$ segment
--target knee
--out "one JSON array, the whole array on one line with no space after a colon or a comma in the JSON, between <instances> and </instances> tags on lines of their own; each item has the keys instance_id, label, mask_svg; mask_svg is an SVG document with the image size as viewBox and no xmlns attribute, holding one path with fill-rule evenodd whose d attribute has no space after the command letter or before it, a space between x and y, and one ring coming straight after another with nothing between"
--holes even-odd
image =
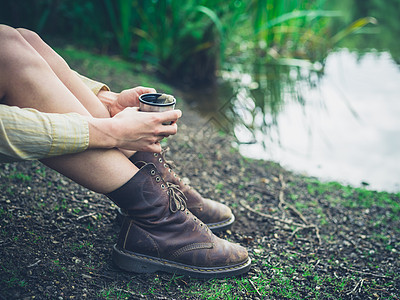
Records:
<instances>
[{"instance_id":1,"label":"knee","mask_svg":"<svg viewBox=\"0 0 400 300\"><path fill-rule=\"evenodd\" d=\"M0 24L0 40L3 41L12 42L20 40L22 38L18 31L14 28L6 25Z\"/></svg>"},{"instance_id":2,"label":"knee","mask_svg":"<svg viewBox=\"0 0 400 300\"><path fill-rule=\"evenodd\" d=\"M21 28L17 28L16 31L27 41L31 44L36 43L41 41L41 39L39 35L33 31L29 30L30 29Z\"/></svg>"},{"instance_id":3,"label":"knee","mask_svg":"<svg viewBox=\"0 0 400 300\"><path fill-rule=\"evenodd\" d=\"M20 47L24 42L23 38L15 28L10 27L6 25L0 25L0 41L2 41L0 44L0 60L5 61L3 60L7 61L8 58L16 53Z\"/></svg>"},{"instance_id":4,"label":"knee","mask_svg":"<svg viewBox=\"0 0 400 300\"><path fill-rule=\"evenodd\" d=\"M28 46L28 43L17 29L10 27L6 25L0 25L0 41L2 41L0 44L0 70L4 71L7 70L9 71L18 69L24 63L34 63L33 56L31 55L32 51Z\"/></svg>"}]
</instances>

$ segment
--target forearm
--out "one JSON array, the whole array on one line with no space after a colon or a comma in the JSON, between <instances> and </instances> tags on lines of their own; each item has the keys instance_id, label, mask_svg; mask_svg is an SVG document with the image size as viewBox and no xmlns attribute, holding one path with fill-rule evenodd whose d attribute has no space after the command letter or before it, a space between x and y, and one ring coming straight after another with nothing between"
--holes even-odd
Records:
<instances>
[{"instance_id":1,"label":"forearm","mask_svg":"<svg viewBox=\"0 0 400 300\"><path fill-rule=\"evenodd\" d=\"M116 148L135 151L145 151L158 152L162 150L158 142L164 137L175 134L177 130L176 120L181 116L180 110L169 111L158 113L139 112L137 108L127 108L111 118L100 118L86 117L89 127L89 148ZM163 123L167 123L172 125L163 125Z\"/></svg>"},{"instance_id":2,"label":"forearm","mask_svg":"<svg viewBox=\"0 0 400 300\"><path fill-rule=\"evenodd\" d=\"M103 148L107 149L116 147L118 146L117 141L113 132L114 131L113 126L113 119L109 118L101 118L103 119L97 118L87 117L87 120L89 128L89 143L88 148L90 149L99 148Z\"/></svg>"}]
</instances>

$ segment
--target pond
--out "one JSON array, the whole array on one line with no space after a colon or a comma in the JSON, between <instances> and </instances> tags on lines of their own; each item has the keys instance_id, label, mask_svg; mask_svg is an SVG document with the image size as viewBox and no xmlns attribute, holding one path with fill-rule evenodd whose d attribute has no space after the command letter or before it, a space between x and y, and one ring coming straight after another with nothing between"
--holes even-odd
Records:
<instances>
[{"instance_id":1,"label":"pond","mask_svg":"<svg viewBox=\"0 0 400 300\"><path fill-rule=\"evenodd\" d=\"M287 101L277 117L277 123L266 135L256 129L255 134L257 138L254 144L239 144L240 152L249 157L266 159L275 161L290 169L326 179L347 182L357 186L362 182L368 183L372 189L400 191L400 71L388 54L367 54L360 59L346 49L329 55L326 62L324 75L316 87L303 88L304 103ZM249 134L239 125L235 125L235 133L240 141L245 141Z\"/></svg>"},{"instance_id":2,"label":"pond","mask_svg":"<svg viewBox=\"0 0 400 300\"><path fill-rule=\"evenodd\" d=\"M322 63L309 64L295 61L295 67L289 63L282 65L266 65L256 63L251 66L232 66L229 71L221 72L221 82L217 88L201 95L197 92L192 104L204 115L218 122L217 126L236 137L238 150L246 157L276 161L288 169L324 180L332 180L355 186L367 186L371 189L400 192L400 75L398 51L398 44L387 38L387 48L382 38L392 35L373 34L362 38L358 36L349 40L348 44L330 52ZM400 29L400 21L396 18L398 26Z\"/></svg>"}]
</instances>

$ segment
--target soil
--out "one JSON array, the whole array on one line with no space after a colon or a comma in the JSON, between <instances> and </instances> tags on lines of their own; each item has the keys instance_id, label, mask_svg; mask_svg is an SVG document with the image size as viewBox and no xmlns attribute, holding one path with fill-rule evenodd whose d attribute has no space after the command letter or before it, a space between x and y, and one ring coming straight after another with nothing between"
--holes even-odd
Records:
<instances>
[{"instance_id":1,"label":"soil","mask_svg":"<svg viewBox=\"0 0 400 300\"><path fill-rule=\"evenodd\" d=\"M375 193L367 192L354 188L322 184L315 179L291 173L272 162L245 159L232 146L232 138L219 132L210 122L185 107L178 134L167 141L168 151L167 158L175 162L177 172L203 195L230 205L237 219L231 229L217 235L248 247L253 263L249 273L239 278L205 281L166 274L134 274L120 270L111 262L111 250L119 232L116 208L105 196L89 191L38 162L26 162L0 165L0 217L0 299L101 299L105 298L158 299L201 299L202 286L216 289L225 287L230 282L237 298L304 299L399 299L400 289L400 245L399 194ZM248 282L247 287L241 287L238 282Z\"/></svg>"}]
</instances>

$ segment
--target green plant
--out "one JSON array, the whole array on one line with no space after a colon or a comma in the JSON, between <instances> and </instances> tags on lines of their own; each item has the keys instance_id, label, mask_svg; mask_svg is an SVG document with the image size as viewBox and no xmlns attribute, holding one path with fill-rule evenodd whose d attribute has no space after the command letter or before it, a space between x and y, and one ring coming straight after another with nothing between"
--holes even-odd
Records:
<instances>
[{"instance_id":1,"label":"green plant","mask_svg":"<svg viewBox=\"0 0 400 300\"><path fill-rule=\"evenodd\" d=\"M117 0L119 1L104 0L104 2L112 27L115 36L121 53L123 57L128 58L130 54L131 50L132 38L133 34L132 30L133 20L132 21L133 13L133 0Z\"/></svg>"},{"instance_id":2,"label":"green plant","mask_svg":"<svg viewBox=\"0 0 400 300\"><path fill-rule=\"evenodd\" d=\"M289 0L275 1L261 0L259 1L253 1L251 6L253 27L256 42L256 47L259 51L263 51L267 54L271 48L275 49L274 54L267 55L267 58L275 60L284 64L288 63L291 64L297 62L286 58L299 58L314 61L321 61L332 48L341 40L347 36L359 30L368 24L376 24L376 19L369 17L362 17L343 29L333 34L330 20L333 18L344 17L343 12L336 10L327 10L325 0L299 1Z\"/></svg>"},{"instance_id":3,"label":"green plant","mask_svg":"<svg viewBox=\"0 0 400 300\"><path fill-rule=\"evenodd\" d=\"M198 83L210 82L214 80L220 46L220 38L223 34L222 24L216 13L212 9L200 4L205 1L197 1L159 0L154 2L142 1L135 2L134 8L138 20L133 31L138 38L135 45L136 53L135 58L140 61L146 61L152 64L163 77L169 79L179 79L180 83L188 82L194 80Z\"/></svg>"}]
</instances>

